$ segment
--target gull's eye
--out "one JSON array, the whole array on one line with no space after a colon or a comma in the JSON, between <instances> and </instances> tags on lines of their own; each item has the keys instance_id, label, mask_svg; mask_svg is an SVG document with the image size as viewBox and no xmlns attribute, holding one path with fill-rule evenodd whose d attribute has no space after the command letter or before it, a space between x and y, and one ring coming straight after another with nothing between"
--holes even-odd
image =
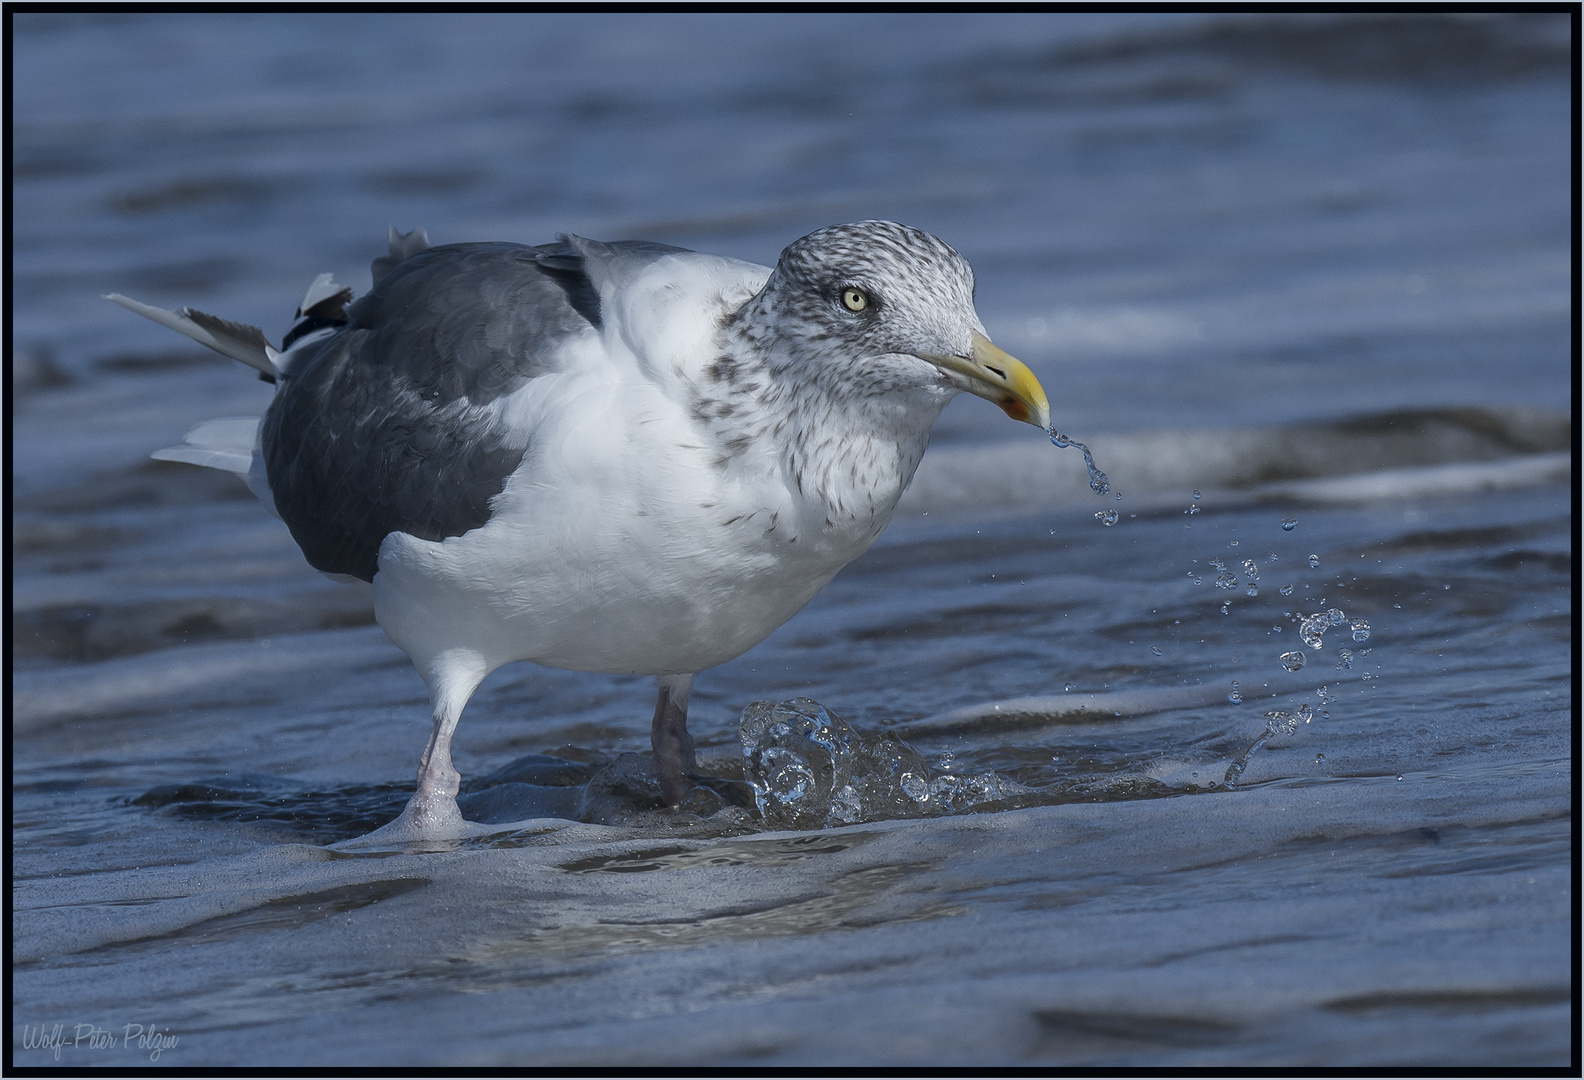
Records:
<instances>
[{"instance_id":1,"label":"gull's eye","mask_svg":"<svg viewBox=\"0 0 1584 1080\"><path fill-rule=\"evenodd\" d=\"M860 289L849 287L842 291L842 302L849 311L856 312L865 310L870 304L870 300L867 294Z\"/></svg>"}]
</instances>

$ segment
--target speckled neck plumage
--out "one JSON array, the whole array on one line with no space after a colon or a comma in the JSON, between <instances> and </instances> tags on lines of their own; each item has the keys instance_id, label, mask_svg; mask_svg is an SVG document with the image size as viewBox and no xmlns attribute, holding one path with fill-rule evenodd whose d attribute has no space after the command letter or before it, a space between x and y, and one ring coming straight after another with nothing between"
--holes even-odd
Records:
<instances>
[{"instance_id":1,"label":"speckled neck plumage","mask_svg":"<svg viewBox=\"0 0 1584 1080\"><path fill-rule=\"evenodd\" d=\"M694 388L692 415L714 442L716 467L779 468L791 492L820 506L827 527L881 529L917 467L927 445L930 426L953 394L946 387L934 392L876 377L871 367L862 381L853 377L863 361L845 341L787 313L784 280L778 270L761 292L725 319L717 338L719 353Z\"/></svg>"}]
</instances>

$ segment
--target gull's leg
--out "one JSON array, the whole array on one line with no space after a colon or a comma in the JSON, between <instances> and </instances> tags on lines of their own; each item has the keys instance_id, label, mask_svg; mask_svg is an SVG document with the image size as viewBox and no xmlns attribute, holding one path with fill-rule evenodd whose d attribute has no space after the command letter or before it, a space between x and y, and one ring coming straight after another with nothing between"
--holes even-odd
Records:
<instances>
[{"instance_id":1,"label":"gull's leg","mask_svg":"<svg viewBox=\"0 0 1584 1080\"><path fill-rule=\"evenodd\" d=\"M446 708L447 703L438 703L434 713L432 734L420 761L417 777L417 788L409 806L414 824L425 833L453 828L463 821L455 800L461 777L452 764L450 746L460 715L460 708Z\"/></svg>"},{"instance_id":2,"label":"gull's leg","mask_svg":"<svg viewBox=\"0 0 1584 1080\"><path fill-rule=\"evenodd\" d=\"M397 819L379 830L376 835L402 839L448 839L460 835L466 825L456 802L461 777L452 764L450 746L463 708L488 670L481 660L471 654L452 653L436 659L427 672L433 706L433 730L419 765L415 794Z\"/></svg>"},{"instance_id":3,"label":"gull's leg","mask_svg":"<svg viewBox=\"0 0 1584 1080\"><path fill-rule=\"evenodd\" d=\"M652 747L656 773L663 797L668 805L677 805L690 786L687 775L695 769L694 743L686 728L687 710L693 674L662 676L658 678L658 698L652 726Z\"/></svg>"}]
</instances>

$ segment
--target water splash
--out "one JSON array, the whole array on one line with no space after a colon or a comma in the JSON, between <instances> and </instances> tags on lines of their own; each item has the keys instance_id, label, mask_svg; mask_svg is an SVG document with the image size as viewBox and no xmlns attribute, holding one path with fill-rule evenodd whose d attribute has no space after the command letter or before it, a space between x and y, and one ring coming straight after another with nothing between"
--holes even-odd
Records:
<instances>
[{"instance_id":1,"label":"water splash","mask_svg":"<svg viewBox=\"0 0 1584 1080\"><path fill-rule=\"evenodd\" d=\"M1272 710L1265 713L1267 724L1265 729L1227 768L1223 783L1226 789L1234 790L1245 772L1250 758L1274 736L1295 734L1300 724L1310 723L1314 714L1309 705L1304 702L1294 714L1281 710ZM1323 755L1317 755L1317 761L1323 760Z\"/></svg>"},{"instance_id":2,"label":"water splash","mask_svg":"<svg viewBox=\"0 0 1584 1080\"><path fill-rule=\"evenodd\" d=\"M1280 710L1272 710L1265 714L1268 720L1268 733L1274 735L1289 735L1295 733L1300 721L1300 715Z\"/></svg>"},{"instance_id":3,"label":"water splash","mask_svg":"<svg viewBox=\"0 0 1584 1080\"><path fill-rule=\"evenodd\" d=\"M1085 444L1075 441L1060 433L1053 427L1046 430L1053 445L1059 448L1074 447L1082 452L1089 475L1089 486L1098 495L1108 494L1111 490L1109 480L1106 474L1098 469L1094 461L1091 451Z\"/></svg>"},{"instance_id":4,"label":"water splash","mask_svg":"<svg viewBox=\"0 0 1584 1080\"><path fill-rule=\"evenodd\" d=\"M1248 747L1229 765L1224 776L1223 785L1229 790L1235 789L1247 766L1249 759L1275 734L1268 725L1258 738Z\"/></svg>"},{"instance_id":5,"label":"water splash","mask_svg":"<svg viewBox=\"0 0 1584 1080\"><path fill-rule=\"evenodd\" d=\"M743 713L739 731L746 779L752 787L761 816L771 828L822 828L872 820L930 816L959 812L1036 793L992 771L969 777L935 774L918 751L889 732L874 736L859 733L840 717L812 699L798 698L783 702L754 701Z\"/></svg>"}]
</instances>

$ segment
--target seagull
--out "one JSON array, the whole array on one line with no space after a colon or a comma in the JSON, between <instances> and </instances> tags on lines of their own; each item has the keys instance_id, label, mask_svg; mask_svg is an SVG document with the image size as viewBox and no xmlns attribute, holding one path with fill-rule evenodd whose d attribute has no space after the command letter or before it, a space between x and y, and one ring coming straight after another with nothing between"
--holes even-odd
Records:
<instances>
[{"instance_id":1,"label":"seagull","mask_svg":"<svg viewBox=\"0 0 1584 1080\"><path fill-rule=\"evenodd\" d=\"M578 671L654 675L659 689L651 731L655 775L667 805L681 802L697 765L686 716L694 674L742 655L799 611L885 528L924 454L933 422L960 391L991 400L1013 419L1049 429L1048 397L1028 367L993 345L975 311L970 265L940 238L897 222L871 220L822 228L785 247L774 268L646 241L601 242L569 234L542 246L493 241L430 246L423 230L389 234L389 252L372 262L372 289L359 299L325 273L313 281L279 350L258 329L189 309L168 312L113 293L106 298L253 367L277 389L265 416L208 421L154 456L234 471L287 527L312 567L339 580L370 582L378 625L411 658L430 690L433 726L410 803L379 835L401 839L444 839L464 833L450 743L466 703L488 673L516 659Z\"/></svg>"}]
</instances>

